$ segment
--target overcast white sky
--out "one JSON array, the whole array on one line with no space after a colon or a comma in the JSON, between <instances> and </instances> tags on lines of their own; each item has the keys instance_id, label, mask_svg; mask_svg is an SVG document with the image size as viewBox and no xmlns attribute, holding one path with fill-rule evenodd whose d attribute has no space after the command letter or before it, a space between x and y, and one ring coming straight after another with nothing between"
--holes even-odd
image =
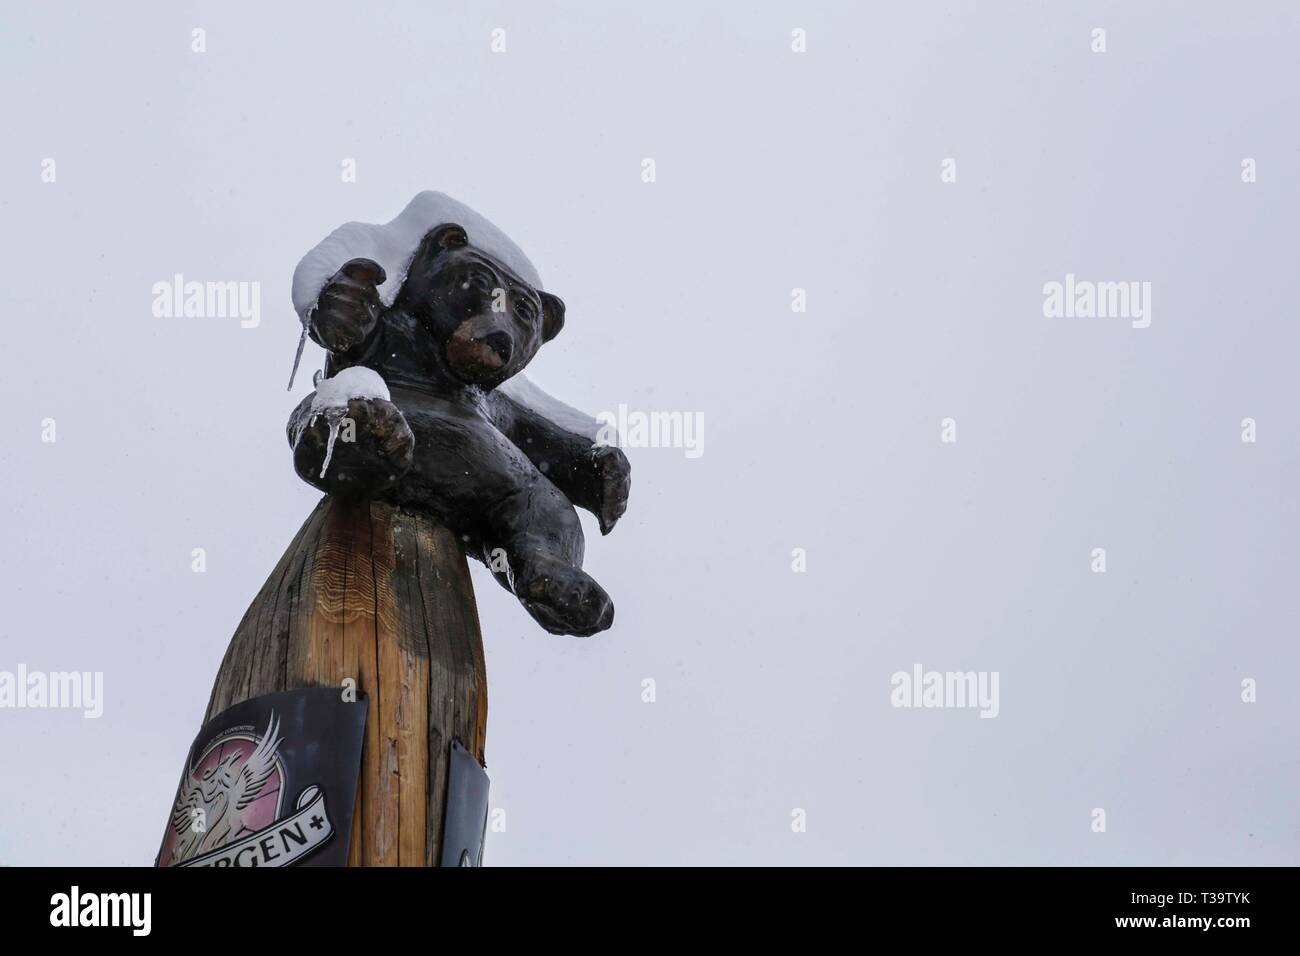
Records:
<instances>
[{"instance_id":1,"label":"overcast white sky","mask_svg":"<svg viewBox=\"0 0 1300 956\"><path fill-rule=\"evenodd\" d=\"M1300 862L1297 735L1298 348L1296 247L1300 14L1293 3L752 3L660 3L148 3L6 3L0 15L0 246L4 321L0 669L103 671L105 714L0 709L0 863L150 864L217 666L237 622L318 496L293 474L282 428L321 360L313 345L292 396L283 391L298 333L288 288L297 259L341 221L391 219L419 189L441 189L485 213L520 243L568 307L568 326L534 363L533 380L583 409L683 410L704 415L704 455L634 448L631 509L610 538L588 527L588 568L617 602L616 627L586 642L549 636L476 567L490 684L489 775L508 830L489 835L487 864L1279 864ZM261 283L261 323L154 318L151 287L174 276ZM890 707L890 675L914 667L999 673L1000 714ZM1044 318L1042 286L1065 278L1152 283L1152 322ZM807 573L791 573L791 549L807 549ZM192 548L207 549L207 573L191 573ZM940 443L943 418L956 419L958 442ZM1242 679L1258 680L1258 702L1241 702ZM193 28L206 29L207 53L190 52ZM1107 549L1107 573L1090 572L1095 547ZM807 53L791 52L792 29L807 30ZM791 311L793 288L807 289L807 313ZM490 52L492 29L505 29L507 53ZM1257 420L1258 441L1240 441L1244 417ZM57 443L40 441L44 418L57 420ZM356 159L357 182L340 182L343 159ZM656 680L657 703L641 702L642 679ZM1256 159L1258 182L1241 182L1245 157ZM1092 809L1106 809L1107 832L1092 832Z\"/></svg>"}]
</instances>

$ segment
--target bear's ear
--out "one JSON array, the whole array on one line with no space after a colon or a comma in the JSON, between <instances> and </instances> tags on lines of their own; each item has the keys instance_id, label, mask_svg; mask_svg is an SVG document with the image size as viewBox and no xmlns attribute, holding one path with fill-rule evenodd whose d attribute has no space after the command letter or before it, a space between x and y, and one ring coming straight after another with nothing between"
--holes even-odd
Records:
<instances>
[{"instance_id":1,"label":"bear's ear","mask_svg":"<svg viewBox=\"0 0 1300 956\"><path fill-rule=\"evenodd\" d=\"M542 303L542 325L543 341L548 342L559 334L564 325L565 317L565 303L557 296L544 291L539 293Z\"/></svg>"},{"instance_id":2,"label":"bear's ear","mask_svg":"<svg viewBox=\"0 0 1300 956\"><path fill-rule=\"evenodd\" d=\"M434 252L462 247L468 244L468 237L466 231L461 225L454 223L445 223L429 231L421 242L424 248Z\"/></svg>"}]
</instances>

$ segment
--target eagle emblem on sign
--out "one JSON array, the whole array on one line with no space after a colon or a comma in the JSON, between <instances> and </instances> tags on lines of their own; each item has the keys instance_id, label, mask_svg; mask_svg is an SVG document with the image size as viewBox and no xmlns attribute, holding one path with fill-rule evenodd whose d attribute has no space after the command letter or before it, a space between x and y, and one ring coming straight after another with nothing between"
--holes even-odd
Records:
<instances>
[{"instance_id":1,"label":"eagle emblem on sign","mask_svg":"<svg viewBox=\"0 0 1300 956\"><path fill-rule=\"evenodd\" d=\"M173 806L170 847L164 847L164 866L177 866L266 827L279 816L285 771L277 750L283 741L276 715L273 710L265 731L260 736L244 730L233 730L211 742L191 768Z\"/></svg>"},{"instance_id":2,"label":"eagle emblem on sign","mask_svg":"<svg viewBox=\"0 0 1300 956\"><path fill-rule=\"evenodd\" d=\"M173 800L156 865L181 867L262 867L344 865L346 861L366 715L366 703L344 702L332 688L314 688L272 693L236 704L205 724L191 747Z\"/></svg>"},{"instance_id":3,"label":"eagle emblem on sign","mask_svg":"<svg viewBox=\"0 0 1300 956\"><path fill-rule=\"evenodd\" d=\"M171 822L174 839L166 865L177 865L263 828L279 816L284 771L277 752L283 739L279 732L279 721L272 711L266 731L260 737L236 730L213 741L199 758L174 805Z\"/></svg>"}]
</instances>

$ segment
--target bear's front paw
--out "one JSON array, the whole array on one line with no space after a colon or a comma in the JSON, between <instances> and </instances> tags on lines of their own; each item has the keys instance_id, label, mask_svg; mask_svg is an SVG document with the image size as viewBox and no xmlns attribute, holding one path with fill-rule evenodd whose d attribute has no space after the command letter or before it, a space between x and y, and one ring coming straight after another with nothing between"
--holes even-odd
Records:
<instances>
[{"instance_id":1,"label":"bear's front paw","mask_svg":"<svg viewBox=\"0 0 1300 956\"><path fill-rule=\"evenodd\" d=\"M630 464L624 453L615 446L598 446L593 449L593 461L597 474L599 500L596 514L602 535L607 535L626 510L630 491Z\"/></svg>"},{"instance_id":2,"label":"bear's front paw","mask_svg":"<svg viewBox=\"0 0 1300 956\"><path fill-rule=\"evenodd\" d=\"M539 557L515 577L515 592L526 610L547 632L584 637L608 629L613 622L614 608L612 601L599 584L582 570L557 559Z\"/></svg>"},{"instance_id":3,"label":"bear's front paw","mask_svg":"<svg viewBox=\"0 0 1300 956\"><path fill-rule=\"evenodd\" d=\"M369 495L386 490L396 484L411 466L415 441L413 433L400 410L390 402L377 398L352 398L346 407L315 412L310 411L310 395L295 415L297 435L292 434L295 469L303 479L327 492Z\"/></svg>"},{"instance_id":4,"label":"bear's front paw","mask_svg":"<svg viewBox=\"0 0 1300 956\"><path fill-rule=\"evenodd\" d=\"M310 330L314 340L329 351L345 353L363 342L374 327L383 308L377 288L386 281L386 273L378 263L366 258L355 258L345 263L326 283L319 294L316 305L310 316Z\"/></svg>"}]
</instances>

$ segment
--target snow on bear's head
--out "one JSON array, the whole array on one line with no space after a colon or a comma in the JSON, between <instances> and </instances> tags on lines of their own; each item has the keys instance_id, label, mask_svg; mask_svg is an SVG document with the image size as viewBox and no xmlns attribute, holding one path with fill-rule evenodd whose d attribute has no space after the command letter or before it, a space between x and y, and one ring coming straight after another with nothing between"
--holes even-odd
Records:
<instances>
[{"instance_id":1,"label":"snow on bear's head","mask_svg":"<svg viewBox=\"0 0 1300 956\"><path fill-rule=\"evenodd\" d=\"M498 260L535 289L542 290L541 279L532 263L515 242L488 220L458 200L436 191L423 191L415 196L397 217L385 224L350 222L338 227L304 256L295 269L292 284L292 301L300 320L304 321L324 285L346 261L361 257L372 259L383 267L387 277L378 291L385 307L392 304L406 277L407 268L425 236L441 224L456 223L466 230L473 244Z\"/></svg>"}]
</instances>

